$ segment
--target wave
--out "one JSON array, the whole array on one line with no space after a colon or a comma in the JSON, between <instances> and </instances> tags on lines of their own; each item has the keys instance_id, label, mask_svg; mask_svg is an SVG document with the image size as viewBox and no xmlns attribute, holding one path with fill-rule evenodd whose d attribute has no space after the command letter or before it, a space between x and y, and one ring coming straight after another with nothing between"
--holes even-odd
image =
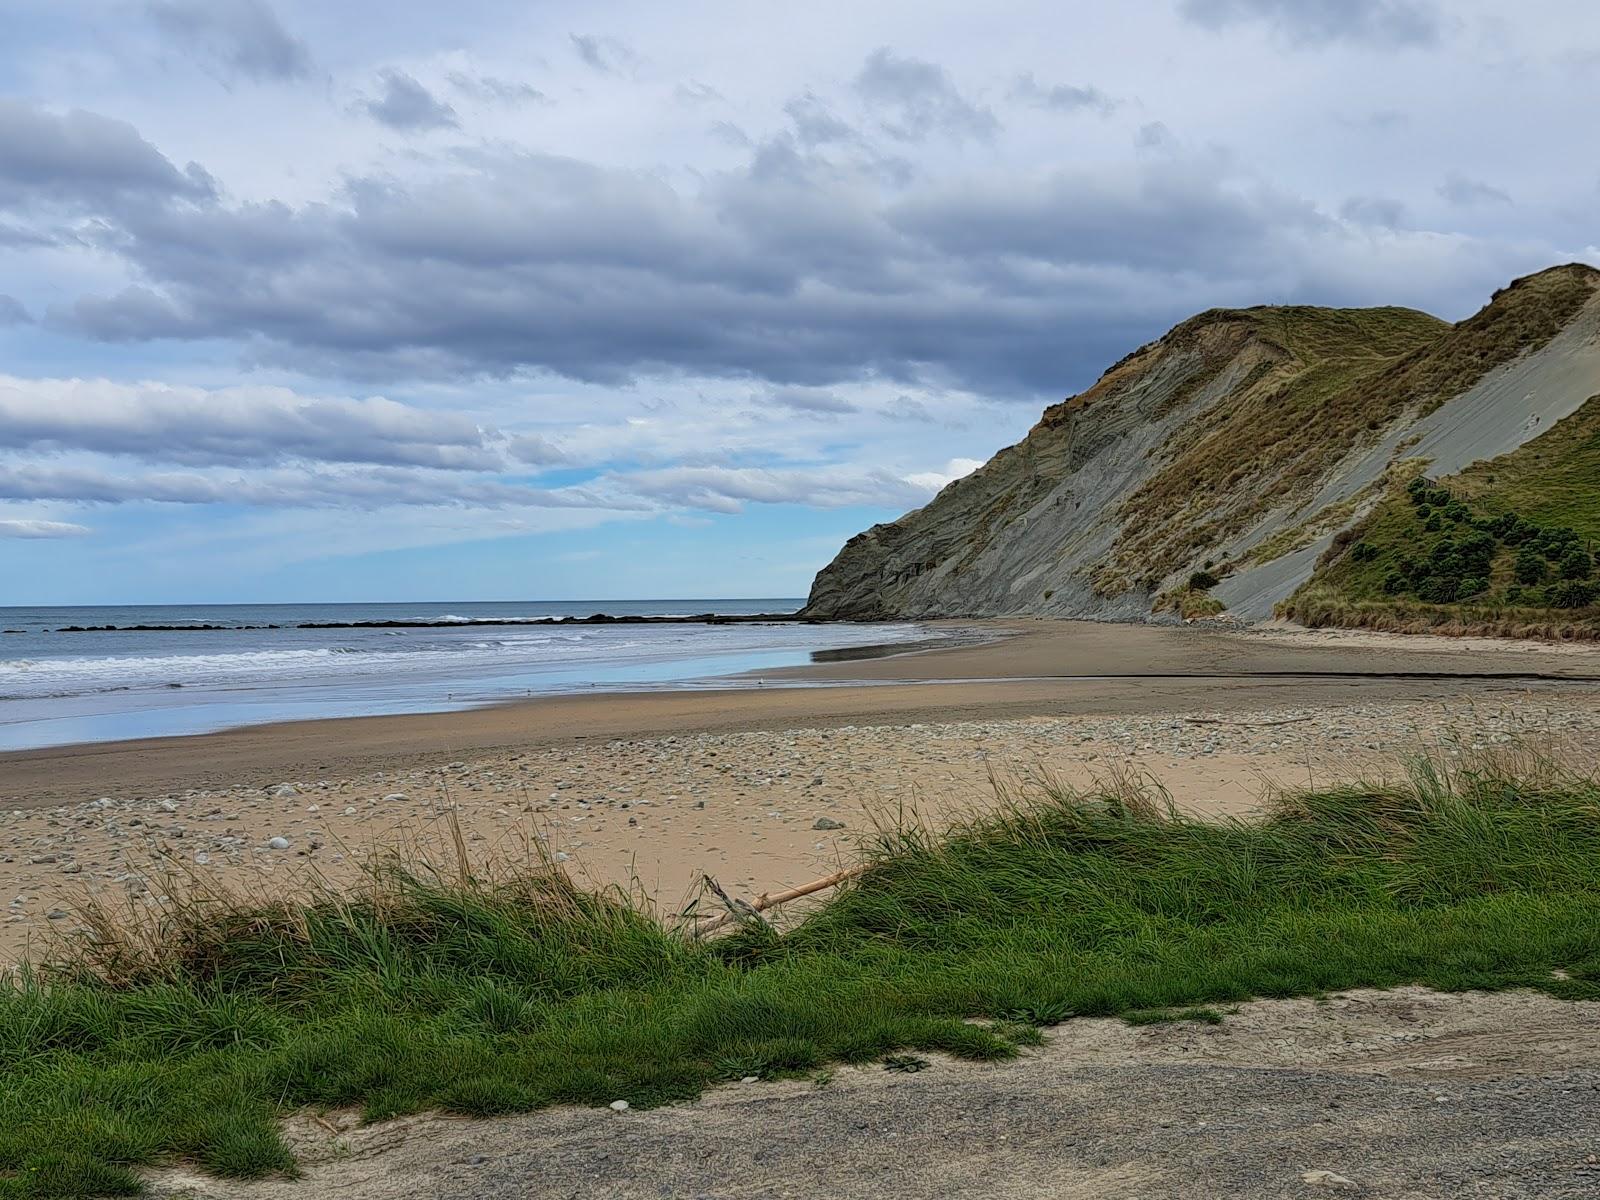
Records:
<instances>
[{"instance_id":1,"label":"wave","mask_svg":"<svg viewBox=\"0 0 1600 1200\"><path fill-rule=\"evenodd\" d=\"M927 635L914 626L805 628L793 626L735 625L712 627L682 624L620 625L505 630L490 636L454 628L427 634L413 630L367 629L321 634L302 629L283 629L203 650L191 643L154 642L142 637L119 638L96 644L129 652L51 656L59 641L25 645L25 654L0 661L0 701L54 701L128 691L152 697L132 704L166 703L153 698L169 689L237 693L268 689L277 697L296 689L378 689L389 695L423 695L494 679L520 693L571 684L574 679L617 679L636 669L651 680L670 677L670 663L682 661L688 674L736 670L729 656L779 652L789 654L865 642L896 642ZM81 650L85 642L65 643Z\"/></svg>"},{"instance_id":2,"label":"wave","mask_svg":"<svg viewBox=\"0 0 1600 1200\"><path fill-rule=\"evenodd\" d=\"M399 683L416 671L458 670L470 675L482 670L520 670L629 655L652 648L670 654L679 648L663 639L658 648L640 638L604 638L577 633L497 639L408 639L400 645L385 638L370 645L351 644L213 652L16 658L0 661L0 700L55 699L120 691L193 687L223 689L326 683L341 678L390 678Z\"/></svg>"}]
</instances>

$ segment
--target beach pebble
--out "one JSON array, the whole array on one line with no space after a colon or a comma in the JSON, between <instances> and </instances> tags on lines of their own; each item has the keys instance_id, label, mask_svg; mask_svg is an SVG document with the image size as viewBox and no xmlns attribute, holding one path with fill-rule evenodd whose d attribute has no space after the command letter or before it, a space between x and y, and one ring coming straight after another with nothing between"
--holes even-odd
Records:
<instances>
[{"instance_id":1,"label":"beach pebble","mask_svg":"<svg viewBox=\"0 0 1600 1200\"><path fill-rule=\"evenodd\" d=\"M402 803L407 802L409 798L406 794L397 792L385 795L382 800L386 803Z\"/></svg>"},{"instance_id":2,"label":"beach pebble","mask_svg":"<svg viewBox=\"0 0 1600 1200\"><path fill-rule=\"evenodd\" d=\"M1360 1186L1352 1180L1329 1170L1311 1170L1302 1173L1301 1178L1304 1183L1314 1186L1324 1186L1347 1190L1356 1189Z\"/></svg>"},{"instance_id":3,"label":"beach pebble","mask_svg":"<svg viewBox=\"0 0 1600 1200\"><path fill-rule=\"evenodd\" d=\"M621 1112L626 1111L630 1108L629 1101L619 1099L611 1103L609 1107L614 1111Z\"/></svg>"},{"instance_id":4,"label":"beach pebble","mask_svg":"<svg viewBox=\"0 0 1600 1200\"><path fill-rule=\"evenodd\" d=\"M282 783L273 788L271 794L275 798L285 798L297 796L299 794L298 790L294 785L287 783Z\"/></svg>"},{"instance_id":5,"label":"beach pebble","mask_svg":"<svg viewBox=\"0 0 1600 1200\"><path fill-rule=\"evenodd\" d=\"M845 828L844 823L825 816L817 818L812 827L814 830L825 831L839 830Z\"/></svg>"},{"instance_id":6,"label":"beach pebble","mask_svg":"<svg viewBox=\"0 0 1600 1200\"><path fill-rule=\"evenodd\" d=\"M281 836L276 836L271 838L267 842L268 848L275 850L283 850L288 849L290 844L288 839Z\"/></svg>"},{"instance_id":7,"label":"beach pebble","mask_svg":"<svg viewBox=\"0 0 1600 1200\"><path fill-rule=\"evenodd\" d=\"M357 812L356 806L346 806L342 811L342 815L347 816L355 815Z\"/></svg>"}]
</instances>

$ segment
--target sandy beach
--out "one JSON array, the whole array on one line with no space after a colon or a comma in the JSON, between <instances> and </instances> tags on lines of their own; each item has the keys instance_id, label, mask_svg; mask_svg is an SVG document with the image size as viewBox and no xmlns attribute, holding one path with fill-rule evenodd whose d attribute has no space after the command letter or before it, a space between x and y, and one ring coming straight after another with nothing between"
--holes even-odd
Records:
<instances>
[{"instance_id":1,"label":"sandy beach","mask_svg":"<svg viewBox=\"0 0 1600 1200\"><path fill-rule=\"evenodd\" d=\"M1250 815L1271 787L1396 771L1405 758L1428 748L1450 755L1528 741L1579 754L1600 740L1600 651L1569 646L1286 631L1231 633L1195 628L1029 621L994 623L990 643L781 671L736 689L568 696L456 713L263 725L193 737L55 748L0 755L0 957L12 958L73 925L68 896L85 888L148 904L163 888L160 862L267 894L293 889L309 869L334 880L352 877L375 850L443 839L455 820L476 857L527 855L536 840L593 883L631 885L669 909L681 903L703 871L745 896L804 882L846 862L876 822L915 813L937 822L992 797L992 782L1044 774L1078 785L1119 770L1149 776L1183 809L1203 815Z\"/></svg>"}]
</instances>

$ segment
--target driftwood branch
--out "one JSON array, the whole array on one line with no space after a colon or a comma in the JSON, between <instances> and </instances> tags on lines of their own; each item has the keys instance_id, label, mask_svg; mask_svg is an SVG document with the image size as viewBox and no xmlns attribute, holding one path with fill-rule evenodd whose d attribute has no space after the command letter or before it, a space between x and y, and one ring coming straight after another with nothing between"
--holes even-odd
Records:
<instances>
[{"instance_id":1,"label":"driftwood branch","mask_svg":"<svg viewBox=\"0 0 1600 1200\"><path fill-rule=\"evenodd\" d=\"M728 912L716 919L713 928L719 928L733 921L743 922L752 921L766 925L765 919L760 916L760 910L756 905L730 897L714 878L706 874L703 878L705 885L722 903Z\"/></svg>"},{"instance_id":2,"label":"driftwood branch","mask_svg":"<svg viewBox=\"0 0 1600 1200\"><path fill-rule=\"evenodd\" d=\"M776 893L763 893L752 902L731 900L709 876L706 882L729 910L696 929L696 936L702 936L720 929L735 921L748 919L765 920L758 915L768 909L836 886L863 873L867 868L867 864L860 864L808 883Z\"/></svg>"},{"instance_id":3,"label":"driftwood branch","mask_svg":"<svg viewBox=\"0 0 1600 1200\"><path fill-rule=\"evenodd\" d=\"M1297 723L1302 723L1318 719L1314 716L1295 717L1257 722L1244 722L1230 721L1217 718L1195 717L1190 716L1183 719L1190 723L1199 724L1231 725L1241 728L1264 728Z\"/></svg>"}]
</instances>

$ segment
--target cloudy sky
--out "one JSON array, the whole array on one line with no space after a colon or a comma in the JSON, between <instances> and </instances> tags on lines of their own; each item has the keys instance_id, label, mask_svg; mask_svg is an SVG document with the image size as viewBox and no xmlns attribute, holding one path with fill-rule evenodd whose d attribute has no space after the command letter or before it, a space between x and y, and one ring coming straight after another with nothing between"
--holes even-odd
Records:
<instances>
[{"instance_id":1,"label":"cloudy sky","mask_svg":"<svg viewBox=\"0 0 1600 1200\"><path fill-rule=\"evenodd\" d=\"M0 73L0 603L796 596L847 535L914 505L1028 429L1042 405L1085 386L1109 363L1196 309L1259 302L1406 303L1458 320L1513 276L1573 258L1600 263L1600 5L1575 0L1471 0L1128 0L1124 3L604 3L360 0L6 0Z\"/></svg>"}]
</instances>

